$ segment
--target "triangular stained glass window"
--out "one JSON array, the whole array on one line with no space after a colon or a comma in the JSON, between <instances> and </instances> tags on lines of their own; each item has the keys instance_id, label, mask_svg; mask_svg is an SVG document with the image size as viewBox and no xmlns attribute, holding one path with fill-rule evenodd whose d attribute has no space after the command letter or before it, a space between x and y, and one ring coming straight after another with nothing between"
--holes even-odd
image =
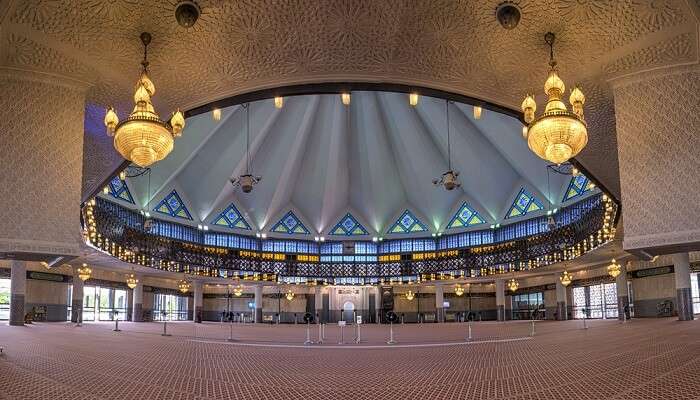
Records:
<instances>
[{"instance_id":1,"label":"triangular stained glass window","mask_svg":"<svg viewBox=\"0 0 700 400\"><path fill-rule=\"evenodd\" d=\"M115 176L108 184L108 194L117 199L125 201L132 204L136 204L135 203L125 181L119 178L119 176Z\"/></svg>"},{"instance_id":2,"label":"triangular stained glass window","mask_svg":"<svg viewBox=\"0 0 700 400\"><path fill-rule=\"evenodd\" d=\"M507 213L506 214L506 219L515 217L525 215L531 212L542 210L544 208L541 202L533 195L524 188L521 188Z\"/></svg>"},{"instance_id":3,"label":"triangular stained glass window","mask_svg":"<svg viewBox=\"0 0 700 400\"><path fill-rule=\"evenodd\" d=\"M228 227L228 228L237 229L250 230L251 228L240 212L238 210L232 202L228 207L223 210L213 221L213 225Z\"/></svg>"},{"instance_id":4,"label":"triangular stained glass window","mask_svg":"<svg viewBox=\"0 0 700 400\"><path fill-rule=\"evenodd\" d=\"M396 233L405 233L424 232L428 230L426 226L408 210L405 210L395 223L390 227L387 233L391 234Z\"/></svg>"},{"instance_id":5,"label":"triangular stained glass window","mask_svg":"<svg viewBox=\"0 0 700 400\"><path fill-rule=\"evenodd\" d=\"M572 177L570 181L564 196L562 202L565 202L571 199L582 195L590 191L595 187L593 183L584 175L581 174L574 177Z\"/></svg>"},{"instance_id":6,"label":"triangular stained glass window","mask_svg":"<svg viewBox=\"0 0 700 400\"><path fill-rule=\"evenodd\" d=\"M479 214L479 213L472 208L465 202L464 202L460 208L447 225L447 229L460 228L472 226L482 224L486 222Z\"/></svg>"},{"instance_id":7,"label":"triangular stained glass window","mask_svg":"<svg viewBox=\"0 0 700 400\"><path fill-rule=\"evenodd\" d=\"M174 217L183 219L192 220L192 218L184 203L179 196L175 190L171 191L154 209L156 212Z\"/></svg>"},{"instance_id":8,"label":"triangular stained glass window","mask_svg":"<svg viewBox=\"0 0 700 400\"><path fill-rule=\"evenodd\" d=\"M310 233L309 231L292 211L290 211L282 217L272 228L272 232L290 234L303 234L305 235Z\"/></svg>"},{"instance_id":9,"label":"triangular stained glass window","mask_svg":"<svg viewBox=\"0 0 700 400\"><path fill-rule=\"evenodd\" d=\"M330 235L352 236L359 235L368 235L368 231L349 213L347 213L330 231Z\"/></svg>"}]
</instances>

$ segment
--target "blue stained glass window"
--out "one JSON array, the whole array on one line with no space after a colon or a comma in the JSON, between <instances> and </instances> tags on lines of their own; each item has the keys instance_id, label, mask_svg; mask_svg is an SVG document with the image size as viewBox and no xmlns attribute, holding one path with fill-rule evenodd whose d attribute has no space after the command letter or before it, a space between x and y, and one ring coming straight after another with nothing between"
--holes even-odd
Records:
<instances>
[{"instance_id":1,"label":"blue stained glass window","mask_svg":"<svg viewBox=\"0 0 700 400\"><path fill-rule=\"evenodd\" d=\"M352 236L361 235L368 235L368 231L348 212L330 231L330 235Z\"/></svg>"},{"instance_id":2,"label":"blue stained glass window","mask_svg":"<svg viewBox=\"0 0 700 400\"><path fill-rule=\"evenodd\" d=\"M396 233L405 233L424 232L428 230L426 226L408 210L405 210L395 223L391 226L387 232L391 234Z\"/></svg>"},{"instance_id":3,"label":"blue stained glass window","mask_svg":"<svg viewBox=\"0 0 700 400\"><path fill-rule=\"evenodd\" d=\"M563 198L562 203L576 197L580 196L589 191L593 190L594 185L585 175L579 174L578 176L572 177Z\"/></svg>"},{"instance_id":4,"label":"blue stained glass window","mask_svg":"<svg viewBox=\"0 0 700 400\"><path fill-rule=\"evenodd\" d=\"M172 217L185 219L192 220L191 214L187 209L184 203L179 196L175 190L172 190L153 210L162 214L168 215Z\"/></svg>"},{"instance_id":5,"label":"blue stained glass window","mask_svg":"<svg viewBox=\"0 0 700 400\"><path fill-rule=\"evenodd\" d=\"M465 202L464 202L460 208L447 225L447 229L460 228L472 226L482 224L486 222L479 214L479 213L472 208Z\"/></svg>"},{"instance_id":6,"label":"blue stained glass window","mask_svg":"<svg viewBox=\"0 0 700 400\"><path fill-rule=\"evenodd\" d=\"M506 214L506 219L520 216L525 215L531 212L542 210L544 208L541 202L533 195L524 188L521 188L507 213Z\"/></svg>"},{"instance_id":7,"label":"blue stained glass window","mask_svg":"<svg viewBox=\"0 0 700 400\"><path fill-rule=\"evenodd\" d=\"M246 230L250 230L251 228L240 212L238 210L232 202L228 207L221 212L213 221L213 224L219 226L224 226L230 228L242 229Z\"/></svg>"},{"instance_id":8,"label":"blue stained glass window","mask_svg":"<svg viewBox=\"0 0 700 400\"><path fill-rule=\"evenodd\" d=\"M108 194L117 199L125 201L132 204L136 204L135 203L125 181L120 179L119 176L115 176L108 184Z\"/></svg>"},{"instance_id":9,"label":"blue stained glass window","mask_svg":"<svg viewBox=\"0 0 700 400\"><path fill-rule=\"evenodd\" d=\"M290 234L302 234L306 235L311 233L310 232L297 217L292 211L290 211L282 217L272 228L272 232Z\"/></svg>"}]
</instances>

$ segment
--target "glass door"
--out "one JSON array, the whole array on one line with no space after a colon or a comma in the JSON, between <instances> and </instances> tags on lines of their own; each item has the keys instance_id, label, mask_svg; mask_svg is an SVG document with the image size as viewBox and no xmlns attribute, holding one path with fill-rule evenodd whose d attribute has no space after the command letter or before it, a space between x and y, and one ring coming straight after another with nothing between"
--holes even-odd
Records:
<instances>
[{"instance_id":1,"label":"glass door","mask_svg":"<svg viewBox=\"0 0 700 400\"><path fill-rule=\"evenodd\" d=\"M97 298L98 309L97 313L99 321L111 321L116 319L117 317L121 320L125 320L126 316L127 306L126 290L110 288L98 287L97 290Z\"/></svg>"},{"instance_id":2,"label":"glass door","mask_svg":"<svg viewBox=\"0 0 700 400\"><path fill-rule=\"evenodd\" d=\"M94 286L84 286L83 291L83 321L95 321L96 313L96 298L97 288Z\"/></svg>"},{"instance_id":3,"label":"glass door","mask_svg":"<svg viewBox=\"0 0 700 400\"><path fill-rule=\"evenodd\" d=\"M0 320L9 320L10 306L10 279L0 279Z\"/></svg>"},{"instance_id":4,"label":"glass door","mask_svg":"<svg viewBox=\"0 0 700 400\"><path fill-rule=\"evenodd\" d=\"M187 320L187 297L159 293L154 295L154 320Z\"/></svg>"},{"instance_id":5,"label":"glass door","mask_svg":"<svg viewBox=\"0 0 700 400\"><path fill-rule=\"evenodd\" d=\"M589 286L573 288L573 310L575 319L586 318L604 319L617 318L618 314L617 303L617 288L616 283L598 284Z\"/></svg>"}]
</instances>

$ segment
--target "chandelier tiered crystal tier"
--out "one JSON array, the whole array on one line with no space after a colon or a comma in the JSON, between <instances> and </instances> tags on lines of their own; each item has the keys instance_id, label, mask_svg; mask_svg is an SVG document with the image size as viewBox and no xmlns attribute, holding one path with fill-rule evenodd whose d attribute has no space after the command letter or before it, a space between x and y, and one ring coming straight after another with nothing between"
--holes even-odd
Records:
<instances>
[{"instance_id":1,"label":"chandelier tiered crystal tier","mask_svg":"<svg viewBox=\"0 0 700 400\"><path fill-rule=\"evenodd\" d=\"M528 125L526 135L529 148L541 158L556 164L562 164L579 153L586 145L588 140L586 123L584 119L583 106L585 102L585 96L577 85L571 91L569 98L573 112L568 111L562 99L565 92L565 84L558 75L554 58L553 48L555 37L554 33L548 32L545 36L545 41L550 47L550 71L544 86L548 99L544 113L535 118L536 104L533 94L528 94L521 105L525 121Z\"/></svg>"},{"instance_id":2,"label":"chandelier tiered crystal tier","mask_svg":"<svg viewBox=\"0 0 700 400\"><path fill-rule=\"evenodd\" d=\"M134 97L135 106L128 118L120 122L113 107L108 108L104 121L109 136L114 136L114 147L124 158L141 167L146 167L165 158L172 151L174 144L174 138L181 136L185 123L183 114L178 110L173 114L169 122L163 121L154 109L151 99L155 92L155 87L148 74L147 48L151 40L151 35L145 31L139 36L144 46L144 59L142 63L143 69L136 85Z\"/></svg>"}]
</instances>

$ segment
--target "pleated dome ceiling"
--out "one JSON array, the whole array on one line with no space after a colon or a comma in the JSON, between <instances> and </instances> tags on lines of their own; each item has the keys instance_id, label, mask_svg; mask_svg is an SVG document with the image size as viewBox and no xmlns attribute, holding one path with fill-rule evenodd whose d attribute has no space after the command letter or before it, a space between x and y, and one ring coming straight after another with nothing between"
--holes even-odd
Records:
<instances>
[{"instance_id":1,"label":"pleated dome ceiling","mask_svg":"<svg viewBox=\"0 0 700 400\"><path fill-rule=\"evenodd\" d=\"M344 105L337 94L302 95L286 97L282 108L276 108L272 99L250 102L250 172L263 178L249 194L229 182L246 172L246 109L239 105L223 108L220 120L215 120L210 112L188 118L184 133L169 156L152 167L151 174L126 179L134 203L132 207L151 210L154 216L194 225L206 225L208 229L249 234L264 232L272 236L349 236L368 239L373 237L428 236L433 233L480 229L542 214L560 206L570 189L571 177L546 171L546 163L530 152L522 136L522 123L511 116L488 110L475 120L472 105L449 103L452 169L460 172L461 187L448 191L432 182L448 169L448 149L445 100L423 96L415 107L410 105L407 94L374 91L352 92L350 106Z\"/></svg>"}]
</instances>

